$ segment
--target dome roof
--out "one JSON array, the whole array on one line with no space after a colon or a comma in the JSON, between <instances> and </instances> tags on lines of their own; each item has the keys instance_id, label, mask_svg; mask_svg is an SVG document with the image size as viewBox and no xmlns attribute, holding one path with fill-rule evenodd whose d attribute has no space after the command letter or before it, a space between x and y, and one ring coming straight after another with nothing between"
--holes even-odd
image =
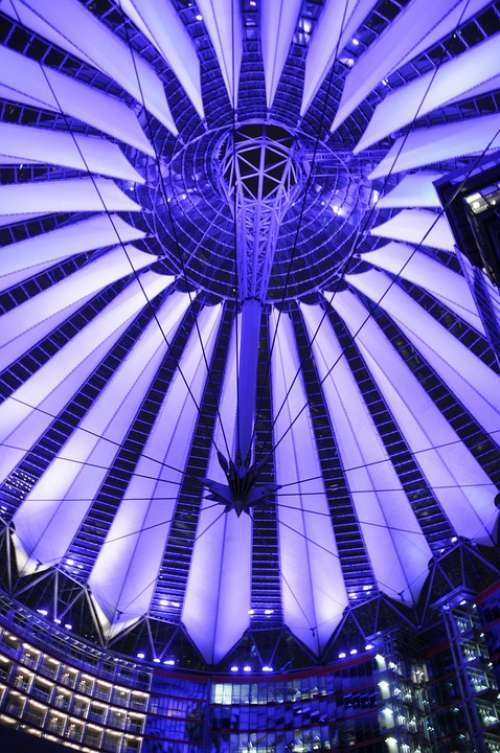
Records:
<instances>
[{"instance_id":1,"label":"dome roof","mask_svg":"<svg viewBox=\"0 0 500 753\"><path fill-rule=\"evenodd\" d=\"M432 560L460 539L493 545L500 417L498 370L433 183L449 171L473 169L500 149L500 116L494 95L500 74L500 38L493 3L481 2L290 0L93 0L11 0L1 4L0 66L0 208L2 309L0 435L1 519L5 534L9 587L43 612L54 588L52 620L70 615L75 629L115 647L141 625L153 645L163 640L162 624L209 664L218 664L251 629L286 631L312 656L320 656L349 608L383 594L403 609L416 604ZM76 617L77 605L93 624Z\"/></svg>"}]
</instances>

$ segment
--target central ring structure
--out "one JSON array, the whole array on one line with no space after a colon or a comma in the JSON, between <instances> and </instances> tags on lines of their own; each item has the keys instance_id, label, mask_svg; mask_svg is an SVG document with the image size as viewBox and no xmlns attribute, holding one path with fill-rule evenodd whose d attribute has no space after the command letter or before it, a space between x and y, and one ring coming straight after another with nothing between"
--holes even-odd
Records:
<instances>
[{"instance_id":1,"label":"central ring structure","mask_svg":"<svg viewBox=\"0 0 500 753\"><path fill-rule=\"evenodd\" d=\"M335 147L299 129L292 131L277 122L252 121L231 123L208 130L185 142L180 140L173 146L164 142L164 129L158 128L155 139L159 160L140 155L136 168L146 177L145 185L136 188L151 249L160 257L159 267L167 274L179 274L193 288L224 299L244 300L252 296L270 303L308 297L336 285L356 237L356 229L370 204L371 184L368 176L374 165L369 157L353 155L351 150ZM366 233L359 247L360 252L372 250L376 242Z\"/></svg>"}]
</instances>

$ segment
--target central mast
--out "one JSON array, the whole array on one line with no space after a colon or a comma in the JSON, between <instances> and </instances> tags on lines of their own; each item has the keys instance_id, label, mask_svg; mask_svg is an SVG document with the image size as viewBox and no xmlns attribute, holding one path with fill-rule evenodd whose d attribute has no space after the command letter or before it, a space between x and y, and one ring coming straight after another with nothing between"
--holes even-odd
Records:
<instances>
[{"instance_id":1,"label":"central mast","mask_svg":"<svg viewBox=\"0 0 500 753\"><path fill-rule=\"evenodd\" d=\"M263 306L266 299L281 225L287 211L292 204L298 188L298 179L294 137L287 131L274 125L246 125L228 134L222 148L222 184L234 217L238 289L241 317L241 331L238 361L237 427L234 457L228 461L219 458L228 479L229 487L215 491L215 482L207 483L215 498L240 513L256 503L270 487L255 486L256 470L253 464L252 449L254 432L260 328Z\"/></svg>"}]
</instances>

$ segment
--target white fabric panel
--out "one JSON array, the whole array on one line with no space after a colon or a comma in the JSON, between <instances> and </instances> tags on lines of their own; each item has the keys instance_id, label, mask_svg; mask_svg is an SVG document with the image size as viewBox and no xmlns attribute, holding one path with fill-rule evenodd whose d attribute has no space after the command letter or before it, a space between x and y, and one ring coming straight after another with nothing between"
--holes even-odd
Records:
<instances>
[{"instance_id":1,"label":"white fabric panel","mask_svg":"<svg viewBox=\"0 0 500 753\"><path fill-rule=\"evenodd\" d=\"M204 499L197 528L197 538L194 548L182 615L182 619L191 637L208 662L219 662L241 636L249 624L249 611L251 595L252 529L250 517L244 513L238 518L234 511L222 514L224 507ZM234 325L227 357L227 366L220 405L220 416L230 451L234 452L236 444L235 428L237 392L234 388L237 378L236 332ZM226 479L217 459L216 450L212 447L207 477L225 484ZM214 438L216 445L225 453L225 442L219 420L217 420Z\"/></svg>"},{"instance_id":2,"label":"white fabric panel","mask_svg":"<svg viewBox=\"0 0 500 753\"><path fill-rule=\"evenodd\" d=\"M387 76L414 47L426 38L435 25L441 22L457 3L457 0L444 0L430 4L428 0L412 0L396 17L381 35L376 39L356 62L346 79L339 107L332 125L332 130L336 129L383 79Z\"/></svg>"},{"instance_id":3,"label":"white fabric panel","mask_svg":"<svg viewBox=\"0 0 500 753\"><path fill-rule=\"evenodd\" d=\"M462 0L455 4L452 10L445 16L441 22L435 25L417 45L415 45L405 57L401 59L394 70L401 67L425 50L431 49L434 45L456 29L457 25L465 24L468 19L476 15L479 11L490 3L490 0Z\"/></svg>"},{"instance_id":4,"label":"white fabric panel","mask_svg":"<svg viewBox=\"0 0 500 753\"><path fill-rule=\"evenodd\" d=\"M304 115L332 66L337 50L339 55L359 26L376 4L376 0L326 0L313 32L308 48L306 62L304 90L301 114Z\"/></svg>"},{"instance_id":5,"label":"white fabric panel","mask_svg":"<svg viewBox=\"0 0 500 753\"><path fill-rule=\"evenodd\" d=\"M358 275L346 275L346 280L352 285L375 301L380 301L380 305L403 330L416 347L463 404L488 431L494 431L500 427L500 381L492 370L451 334L403 290L398 285L392 285L389 277L381 272L373 269Z\"/></svg>"},{"instance_id":6,"label":"white fabric panel","mask_svg":"<svg viewBox=\"0 0 500 753\"><path fill-rule=\"evenodd\" d=\"M181 474L167 466L181 469L185 466L198 413L193 397L199 404L205 383L207 371L197 331L194 327L182 356L179 369L175 375L151 431L136 469L136 474L132 478L90 575L89 583L104 630L108 636L114 635L134 622L147 612L156 586L156 581L175 508ZM204 308L198 318L199 329L207 357L211 357L221 314L221 305ZM188 392L184 377L192 392L192 397Z\"/></svg>"},{"instance_id":7,"label":"white fabric panel","mask_svg":"<svg viewBox=\"0 0 500 753\"><path fill-rule=\"evenodd\" d=\"M200 67L195 47L192 40L174 8L170 0L123 0L119 0L120 7L153 44L168 63L191 100L201 118L204 116L201 92Z\"/></svg>"},{"instance_id":8,"label":"white fabric panel","mask_svg":"<svg viewBox=\"0 0 500 753\"><path fill-rule=\"evenodd\" d=\"M468 99L472 97L478 97L484 94L492 92L500 89L500 74L487 80L483 83L468 90L451 100L447 104L455 103L465 99Z\"/></svg>"},{"instance_id":9,"label":"white fabric panel","mask_svg":"<svg viewBox=\"0 0 500 753\"><path fill-rule=\"evenodd\" d=\"M333 305L351 331L376 382L411 451L415 453L414 458L454 528L457 534L492 545L491 533L496 525L497 511L494 502L496 489L431 399L353 292L345 291L334 296ZM362 323L366 318L366 324L359 330Z\"/></svg>"},{"instance_id":10,"label":"white fabric panel","mask_svg":"<svg viewBox=\"0 0 500 753\"><path fill-rule=\"evenodd\" d=\"M325 645L342 616L347 600L333 529L328 519L329 508L321 479L303 484L298 482L302 479L322 476L316 450L314 434L309 413L306 409L275 450L276 478L277 484L290 484L278 496L278 511L283 611L286 624L312 651L317 652ZM271 321L271 342L278 325L278 330L272 357L272 391L275 416L274 441L278 442L308 400L300 377L295 382L282 410L278 413L299 365L299 361L291 320L283 313L278 321L278 313L274 309ZM307 513L308 509L322 514ZM306 493L314 496L301 496Z\"/></svg>"},{"instance_id":11,"label":"white fabric panel","mask_svg":"<svg viewBox=\"0 0 500 753\"><path fill-rule=\"evenodd\" d=\"M369 253L363 254L362 258L371 264L408 280L428 291L484 335L484 329L473 298L468 285L463 277L422 252L402 243L390 242L385 246Z\"/></svg>"},{"instance_id":12,"label":"white fabric panel","mask_svg":"<svg viewBox=\"0 0 500 753\"><path fill-rule=\"evenodd\" d=\"M108 382L83 420L63 446L59 454L26 498L14 516L17 540L16 552L18 564L25 574L61 560L82 522L124 438L166 351L165 341L156 320L152 320L126 358ZM157 316L166 334L176 324L186 307L187 294L176 293L163 304Z\"/></svg>"},{"instance_id":13,"label":"white fabric panel","mask_svg":"<svg viewBox=\"0 0 500 753\"><path fill-rule=\"evenodd\" d=\"M0 97L3 99L15 101L17 103L24 104L35 108L39 108L42 106L40 100L34 96L30 96L18 90L13 90L12 86L4 85L0 82Z\"/></svg>"},{"instance_id":14,"label":"white fabric panel","mask_svg":"<svg viewBox=\"0 0 500 753\"><path fill-rule=\"evenodd\" d=\"M9 99L16 101L18 92L21 96L26 95L37 102L37 107L57 112L62 112L94 127L154 157L154 150L142 130L135 114L126 104L117 98L69 77L3 46L0 46L0 83L10 91Z\"/></svg>"},{"instance_id":15,"label":"white fabric panel","mask_svg":"<svg viewBox=\"0 0 500 753\"><path fill-rule=\"evenodd\" d=\"M346 359L341 357L342 349L328 320L321 322L324 313L321 306L301 305L310 340L317 333L313 346L313 355L317 366L333 427L355 508L374 573L380 588L391 596L410 603L416 601L427 572L427 564L432 554L391 462ZM411 533L391 529L401 528ZM332 364L336 365L327 376Z\"/></svg>"},{"instance_id":16,"label":"white fabric panel","mask_svg":"<svg viewBox=\"0 0 500 753\"><path fill-rule=\"evenodd\" d=\"M0 460L0 482L4 480L50 424L53 415L58 414L113 345L139 311L146 305L144 293L135 278L108 306L35 373L0 406L0 441L20 449L4 448ZM172 278L147 271L141 277L144 290L151 300L172 282Z\"/></svg>"},{"instance_id":17,"label":"white fabric panel","mask_svg":"<svg viewBox=\"0 0 500 753\"><path fill-rule=\"evenodd\" d=\"M421 244L446 251L454 251L455 243L448 221L444 213L440 215L430 210L422 209L408 209L400 212L384 223L371 229L370 234L374 236L408 242L417 245Z\"/></svg>"},{"instance_id":18,"label":"white fabric panel","mask_svg":"<svg viewBox=\"0 0 500 753\"><path fill-rule=\"evenodd\" d=\"M162 81L151 66L138 54L130 50L128 45L113 33L90 12L76 0L58 0L56 4L51 0L6 0L2 5L2 10L13 18L20 19L22 23L69 52L99 69L119 84L141 104L145 104L146 108L173 133L177 132L166 98Z\"/></svg>"},{"instance_id":19,"label":"white fabric panel","mask_svg":"<svg viewBox=\"0 0 500 753\"><path fill-rule=\"evenodd\" d=\"M23 213L15 215L0 215L0 227L9 225L20 222L28 221L33 219L44 215L37 213ZM16 159L16 164L18 161Z\"/></svg>"},{"instance_id":20,"label":"white fabric panel","mask_svg":"<svg viewBox=\"0 0 500 753\"><path fill-rule=\"evenodd\" d=\"M139 183L144 183L144 179L127 160L117 145L107 140L96 137L21 125L0 122L0 153L10 158L16 158L21 165L26 159L45 164L50 164L77 169L87 173L88 171L125 180L129 180Z\"/></svg>"},{"instance_id":21,"label":"white fabric panel","mask_svg":"<svg viewBox=\"0 0 500 753\"><path fill-rule=\"evenodd\" d=\"M42 18L36 7L34 8L35 3L28 0L2 0L2 12L9 16L14 20L21 23L32 30L79 58L92 65L92 60L88 57L68 38L58 31L49 19L50 15L50 6L48 2ZM71 35L74 36L74 29L70 29ZM38 2L38 7L41 8L42 3Z\"/></svg>"},{"instance_id":22,"label":"white fabric panel","mask_svg":"<svg viewBox=\"0 0 500 753\"><path fill-rule=\"evenodd\" d=\"M83 252L114 245L118 239L123 243L141 239L145 236L144 232L128 224L117 215L111 215L112 222L107 214L99 214L78 222L62 226L48 232L7 245L0 249L0 290L6 289L37 273L47 267L57 262ZM139 268L143 267L141 253L133 250L134 258L141 261ZM149 262L153 263L157 257L151 255Z\"/></svg>"},{"instance_id":23,"label":"white fabric panel","mask_svg":"<svg viewBox=\"0 0 500 753\"><path fill-rule=\"evenodd\" d=\"M427 321L425 329L419 330L414 323L410 325L401 323L402 329L422 355L464 406L488 432L493 432L500 427L500 381L494 372L490 369L465 346L457 340L443 327L439 329L434 319Z\"/></svg>"},{"instance_id":24,"label":"white fabric panel","mask_svg":"<svg viewBox=\"0 0 500 753\"><path fill-rule=\"evenodd\" d=\"M439 208L441 204L433 183L437 180L442 177L443 173L427 171L417 173L409 174L404 177L397 186L382 197L377 203L377 208L407 208L418 207Z\"/></svg>"},{"instance_id":25,"label":"white fabric panel","mask_svg":"<svg viewBox=\"0 0 500 753\"><path fill-rule=\"evenodd\" d=\"M272 3L265 2L261 5L260 28L264 66L267 102L268 107L271 107L276 91L288 54L297 23L303 0L274 0Z\"/></svg>"},{"instance_id":26,"label":"white fabric panel","mask_svg":"<svg viewBox=\"0 0 500 753\"><path fill-rule=\"evenodd\" d=\"M398 138L387 154L368 176L370 180L399 172L433 164L453 158L471 154L480 154L487 148L493 150L500 147L500 114L494 114L451 123L413 130L407 138L403 146L404 137Z\"/></svg>"},{"instance_id":27,"label":"white fabric panel","mask_svg":"<svg viewBox=\"0 0 500 753\"><path fill-rule=\"evenodd\" d=\"M92 292L83 297L78 297L73 303L64 306L51 315L47 317L42 318L30 328L16 336L4 349L0 349L0 368L4 368L8 366L25 353L34 345L39 342L76 312L81 307L85 305L94 295L105 287L106 283L96 279L95 284L99 286ZM43 317L43 310L41 310L40 317Z\"/></svg>"},{"instance_id":28,"label":"white fabric panel","mask_svg":"<svg viewBox=\"0 0 500 753\"><path fill-rule=\"evenodd\" d=\"M28 334L31 328L75 302L95 293L111 283L132 273L132 264L137 271L153 263L157 257L139 251L132 246L127 247L128 258L121 246L114 248L103 256L7 312L2 317L2 327L0 331L0 369L14 361L19 347L18 339L22 338L24 349L37 341Z\"/></svg>"},{"instance_id":29,"label":"white fabric panel","mask_svg":"<svg viewBox=\"0 0 500 753\"><path fill-rule=\"evenodd\" d=\"M500 74L500 35L494 35L441 65L437 72L433 70L400 87L388 96L377 106L363 135L354 150L355 154L411 123L417 117L422 117L492 77Z\"/></svg>"},{"instance_id":30,"label":"white fabric panel","mask_svg":"<svg viewBox=\"0 0 500 753\"><path fill-rule=\"evenodd\" d=\"M2 165L6 165L13 164L18 165L19 163L19 159L14 157L8 157L4 155L0 155L0 164ZM25 158L25 163L30 164L36 164L36 162L32 160L26 159Z\"/></svg>"},{"instance_id":31,"label":"white fabric panel","mask_svg":"<svg viewBox=\"0 0 500 753\"><path fill-rule=\"evenodd\" d=\"M39 214L58 212L89 211L128 211L132 212L141 211L141 207L118 188L114 181L104 178L98 178L83 177L69 179L37 181L0 186L0 205L7 214L15 214L19 208Z\"/></svg>"},{"instance_id":32,"label":"white fabric panel","mask_svg":"<svg viewBox=\"0 0 500 753\"><path fill-rule=\"evenodd\" d=\"M221 71L229 96L232 107L237 108L239 82L242 54L242 36L243 32L240 5L239 0L197 0L197 5L203 17L205 25L218 59Z\"/></svg>"}]
</instances>

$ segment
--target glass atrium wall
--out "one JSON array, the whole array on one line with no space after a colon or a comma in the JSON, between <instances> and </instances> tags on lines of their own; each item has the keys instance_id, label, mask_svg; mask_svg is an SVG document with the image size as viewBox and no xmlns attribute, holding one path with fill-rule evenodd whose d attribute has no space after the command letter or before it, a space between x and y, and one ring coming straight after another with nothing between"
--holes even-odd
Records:
<instances>
[{"instance_id":1,"label":"glass atrium wall","mask_svg":"<svg viewBox=\"0 0 500 753\"><path fill-rule=\"evenodd\" d=\"M26 613L21 606L16 613L3 602L0 635L0 724L77 750L116 753L309 753L313 751L360 751L366 753L470 753L496 753L500 752L498 670L498 590L491 589L481 597L441 605L430 628L413 637L403 626L374 637L362 652L346 647L332 665L282 673L246 671L252 668L243 664L222 675L194 673L126 660L106 654L63 631L48 631L43 616L32 621L30 641L26 640Z\"/></svg>"}]
</instances>

